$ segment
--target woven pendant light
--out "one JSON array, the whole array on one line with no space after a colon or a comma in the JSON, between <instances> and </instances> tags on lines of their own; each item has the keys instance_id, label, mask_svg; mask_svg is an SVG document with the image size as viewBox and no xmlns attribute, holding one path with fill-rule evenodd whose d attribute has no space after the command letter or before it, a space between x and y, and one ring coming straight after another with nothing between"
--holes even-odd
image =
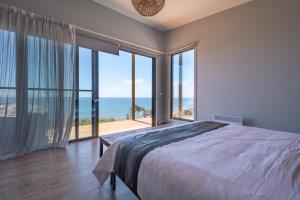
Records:
<instances>
[{"instance_id":1,"label":"woven pendant light","mask_svg":"<svg viewBox=\"0 0 300 200\"><path fill-rule=\"evenodd\" d=\"M157 13L161 11L164 6L165 2L165 0L132 0L132 3L134 7L138 12L140 14L143 16L153 16L157 14Z\"/></svg>"}]
</instances>

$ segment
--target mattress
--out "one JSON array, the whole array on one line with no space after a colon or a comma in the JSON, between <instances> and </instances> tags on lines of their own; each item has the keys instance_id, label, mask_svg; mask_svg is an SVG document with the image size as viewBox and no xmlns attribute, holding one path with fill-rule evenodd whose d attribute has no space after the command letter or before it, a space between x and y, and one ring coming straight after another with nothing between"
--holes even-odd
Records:
<instances>
[{"instance_id":1,"label":"mattress","mask_svg":"<svg viewBox=\"0 0 300 200\"><path fill-rule=\"evenodd\" d=\"M280 200L285 199L300 199L300 136L297 134L236 125L228 125L198 135L164 145L158 147L148 152L143 158L139 167L137 179L137 194L142 200L159 199L202 199L206 200L225 199L276 199ZM121 143L129 138L123 138L111 145L104 154L96 166L94 173L102 185L109 174L114 171L117 151Z\"/></svg>"}]
</instances>

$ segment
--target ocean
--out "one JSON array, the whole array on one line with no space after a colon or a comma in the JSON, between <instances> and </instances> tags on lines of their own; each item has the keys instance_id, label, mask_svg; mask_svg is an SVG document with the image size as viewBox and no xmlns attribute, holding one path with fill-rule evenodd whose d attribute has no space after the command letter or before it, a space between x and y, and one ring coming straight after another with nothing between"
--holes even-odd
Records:
<instances>
[{"instance_id":1,"label":"ocean","mask_svg":"<svg viewBox=\"0 0 300 200\"><path fill-rule=\"evenodd\" d=\"M101 97L99 100L99 119L103 119L112 118L116 120L121 120L126 119L126 115L130 113L131 111L131 98L127 97L120 98L112 97ZM91 103L91 98L89 97L80 97L79 100L79 120L86 119L90 119L92 110ZM136 98L136 105L137 105L146 109L147 110L151 110L152 106L152 99L150 98ZM183 107L188 109L189 108L193 108L193 99L191 98L184 98L183 101ZM178 104L178 99L174 99L174 100L173 104L176 105ZM174 112L178 111L177 110L175 105L174 108Z\"/></svg>"},{"instance_id":2,"label":"ocean","mask_svg":"<svg viewBox=\"0 0 300 200\"><path fill-rule=\"evenodd\" d=\"M100 97L99 102L99 120L104 119L103 120L107 119L122 120L126 119L131 112L131 97L116 98L118 97ZM92 116L92 105L91 101L92 101L91 97L79 97L79 120L90 120ZM149 113L147 114L151 113L152 105L152 98L144 98L138 97L140 98L136 98L136 105L137 105L145 109ZM188 109L193 108L193 98L183 98L183 108ZM0 99L0 104L6 104L6 100L7 101L12 104L15 104L15 98L11 97ZM174 107L173 113L178 111L178 99L174 99L173 103ZM47 108L40 108L43 110L47 110ZM136 114L141 116L141 112ZM43 102L40 98L39 102ZM29 102L33 101L30 98ZM43 105L42 103L39 105ZM48 105L47 103L44 105ZM38 105L33 104L36 106Z\"/></svg>"}]
</instances>

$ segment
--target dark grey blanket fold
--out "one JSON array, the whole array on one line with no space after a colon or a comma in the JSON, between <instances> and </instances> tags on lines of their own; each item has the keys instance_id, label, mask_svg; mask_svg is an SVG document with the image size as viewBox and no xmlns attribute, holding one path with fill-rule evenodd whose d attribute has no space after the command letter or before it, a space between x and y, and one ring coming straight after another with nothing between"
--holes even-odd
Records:
<instances>
[{"instance_id":1,"label":"dark grey blanket fold","mask_svg":"<svg viewBox=\"0 0 300 200\"><path fill-rule=\"evenodd\" d=\"M142 160L145 155L156 148L175 142L177 142L189 138L200 135L207 132L226 126L226 124L214 122L199 122L168 129L152 131L147 133L138 135L122 140L118 147L116 155L114 167L116 173L131 190L137 195L137 178L140 165Z\"/></svg>"}]
</instances>

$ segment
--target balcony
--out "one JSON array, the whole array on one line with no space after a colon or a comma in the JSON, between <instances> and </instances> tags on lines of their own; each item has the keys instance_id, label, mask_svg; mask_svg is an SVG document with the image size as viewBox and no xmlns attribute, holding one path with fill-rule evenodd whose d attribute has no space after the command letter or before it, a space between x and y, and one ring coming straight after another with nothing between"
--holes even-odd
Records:
<instances>
[{"instance_id":1,"label":"balcony","mask_svg":"<svg viewBox=\"0 0 300 200\"><path fill-rule=\"evenodd\" d=\"M152 119L150 118L140 118L142 119L134 120L127 120L115 121L111 122L99 123L99 136L104 135L120 132L132 130L144 128L151 127ZM86 138L91 137L92 133L92 128L91 124L87 124L89 125L80 125L79 128L79 138ZM70 141L71 140L75 139L75 129L73 126L70 137Z\"/></svg>"}]
</instances>

